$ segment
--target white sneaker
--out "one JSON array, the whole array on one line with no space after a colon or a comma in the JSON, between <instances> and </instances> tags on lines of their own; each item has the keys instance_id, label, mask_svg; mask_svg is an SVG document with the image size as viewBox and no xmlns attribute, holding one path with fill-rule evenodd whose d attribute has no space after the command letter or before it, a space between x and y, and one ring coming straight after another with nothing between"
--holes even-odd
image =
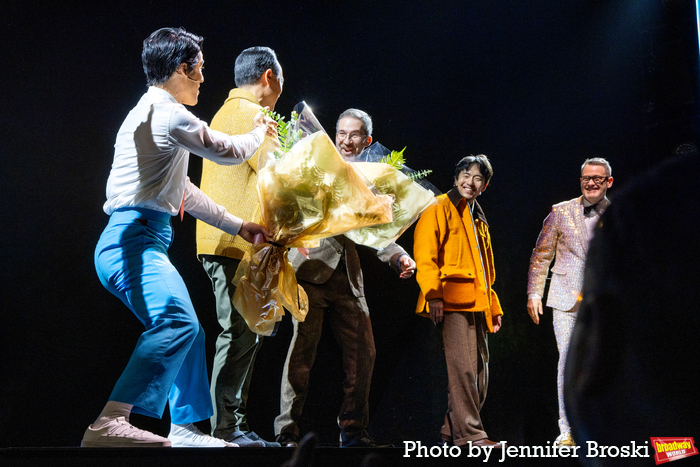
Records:
<instances>
[{"instance_id":1,"label":"white sneaker","mask_svg":"<svg viewBox=\"0 0 700 467\"><path fill-rule=\"evenodd\" d=\"M154 434L150 432L136 428L127 421L125 417L119 417L110 421L104 426L97 428L93 425L90 425L85 432L81 443L81 447L101 447L105 448L112 447L170 447L171 443L168 439Z\"/></svg>"},{"instance_id":2,"label":"white sneaker","mask_svg":"<svg viewBox=\"0 0 700 467\"><path fill-rule=\"evenodd\" d=\"M210 436L203 433L193 424L179 425L171 424L171 430L168 437L173 447L210 447L214 448L219 447L239 447L238 444L227 442L221 439Z\"/></svg>"}]
</instances>

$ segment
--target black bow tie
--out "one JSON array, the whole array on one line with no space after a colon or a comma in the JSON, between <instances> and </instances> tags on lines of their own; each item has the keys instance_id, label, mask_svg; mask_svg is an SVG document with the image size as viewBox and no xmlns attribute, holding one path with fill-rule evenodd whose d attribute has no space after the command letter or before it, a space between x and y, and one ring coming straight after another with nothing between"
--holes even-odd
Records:
<instances>
[{"instance_id":1,"label":"black bow tie","mask_svg":"<svg viewBox=\"0 0 700 467\"><path fill-rule=\"evenodd\" d=\"M584 208L584 214L587 215L592 211L592 210L597 212L596 209L599 203L598 203L585 207Z\"/></svg>"}]
</instances>

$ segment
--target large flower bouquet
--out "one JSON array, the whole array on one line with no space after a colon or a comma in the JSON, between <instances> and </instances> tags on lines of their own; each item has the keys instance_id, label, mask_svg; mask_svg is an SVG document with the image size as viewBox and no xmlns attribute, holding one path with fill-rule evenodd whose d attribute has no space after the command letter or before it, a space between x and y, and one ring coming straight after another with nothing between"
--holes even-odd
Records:
<instances>
[{"instance_id":1,"label":"large flower bouquet","mask_svg":"<svg viewBox=\"0 0 700 467\"><path fill-rule=\"evenodd\" d=\"M280 148L261 155L258 168L257 177L261 221L273 235L268 242L256 243L242 261L234 280L238 284L232 303L245 319L251 330L261 335L272 335L286 308L298 321L304 321L308 308L308 297L296 281L293 268L287 257L287 250L292 247L307 248L318 246L320 239L373 225L387 223L393 220L392 209L393 197L370 190L362 176L348 162L344 161L308 106L301 102L295 109L290 122L279 121Z\"/></svg>"},{"instance_id":2,"label":"large flower bouquet","mask_svg":"<svg viewBox=\"0 0 700 467\"><path fill-rule=\"evenodd\" d=\"M405 166L404 150L400 151L390 151L380 143L376 142L362 152L352 163L358 171L364 175L371 189L381 194L389 195L394 198L393 208L393 218L391 222L372 226L362 227L345 233L346 236L356 243L379 249L384 248L394 241L418 219L420 215L427 207L436 202L435 196L441 192L424 178L430 171L417 172Z\"/></svg>"}]
</instances>

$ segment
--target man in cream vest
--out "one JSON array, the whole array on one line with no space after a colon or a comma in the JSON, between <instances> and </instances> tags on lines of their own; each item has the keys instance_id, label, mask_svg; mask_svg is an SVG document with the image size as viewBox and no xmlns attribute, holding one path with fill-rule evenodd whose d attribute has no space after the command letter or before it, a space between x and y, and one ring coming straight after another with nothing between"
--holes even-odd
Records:
<instances>
[{"instance_id":1,"label":"man in cream vest","mask_svg":"<svg viewBox=\"0 0 700 467\"><path fill-rule=\"evenodd\" d=\"M202 222L197 222L197 254L211 280L215 294L218 320L223 330L217 338L211 385L214 413L211 419L212 435L246 447L280 446L261 439L249 426L246 411L248 393L255 357L262 343L262 336L251 331L242 317L233 307L231 301L236 289L230 282L249 245ZM266 47L253 47L243 51L235 61L235 82L237 87L231 90L229 96L212 121L211 128L233 135L244 134L252 129L252 118L263 106L273 109L282 91L283 81L282 69L273 50ZM205 161L203 165L201 189L230 212L247 221L260 222L257 188L257 167L260 154L269 148L264 144L249 161L237 166L221 166Z\"/></svg>"},{"instance_id":2,"label":"man in cream vest","mask_svg":"<svg viewBox=\"0 0 700 467\"><path fill-rule=\"evenodd\" d=\"M610 203L606 196L607 189L613 185L612 168L604 158L593 158L585 160L581 169L580 183L582 196L554 205L551 212L545 220L530 260L527 292L528 296L527 309L534 323L539 325L539 318L543 313L542 299L551 261L555 260L546 306L553 308L553 325L559 353L558 374L557 383L558 387L559 421L560 434L556 440L557 444L570 446L574 444L565 411L563 393L564 369L568 347L578 311L583 280L585 261L590 239L600 216Z\"/></svg>"},{"instance_id":3,"label":"man in cream vest","mask_svg":"<svg viewBox=\"0 0 700 467\"><path fill-rule=\"evenodd\" d=\"M362 271L355 244L343 235L322 240L320 246L309 250L308 259L297 250L290 251L289 256L295 268L297 279L309 296L309 309L305 322L294 321L294 335L287 355L281 387L281 412L275 421L276 440L284 446L296 446L299 438L298 423L308 390L309 376L321 335L324 318L329 320L335 336L343 352L343 362L346 378L344 384L344 399L337 419L341 429L340 442L341 447L379 447L366 431L369 421L368 400L375 356L375 347L368 307L365 299ZM348 109L340 115L336 129L336 148L346 160L353 160L372 142L372 120L366 112L355 109ZM410 278L415 270L415 263L401 246L394 243L376 252L378 258L393 268L403 278Z\"/></svg>"}]
</instances>

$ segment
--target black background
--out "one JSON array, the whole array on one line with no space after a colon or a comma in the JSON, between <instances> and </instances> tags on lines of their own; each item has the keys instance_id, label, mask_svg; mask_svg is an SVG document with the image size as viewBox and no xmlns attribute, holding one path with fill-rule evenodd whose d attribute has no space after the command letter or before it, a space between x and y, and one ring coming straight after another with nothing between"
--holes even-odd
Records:
<instances>
[{"instance_id":1,"label":"black background","mask_svg":"<svg viewBox=\"0 0 700 467\"><path fill-rule=\"evenodd\" d=\"M204 37L205 79L194 114L209 122L233 86L233 63L240 50L257 44L275 48L285 73L285 88L275 110L288 116L295 104L305 99L331 135L338 114L350 106L364 109L374 118L374 139L391 148L403 149L411 168L434 170L428 179L445 192L452 185L452 167L464 154L485 152L491 159L495 174L481 201L491 227L497 274L496 288L505 311L502 331L490 337L491 383L482 416L490 438L518 444L543 445L557 436L556 370L557 352L548 309L540 326L533 325L525 309L528 260L543 220L553 203L579 196L578 171L585 157L606 156L613 166L615 182L610 194L659 160L671 156L678 142L697 141L697 43L693 1L644 0L494 1L463 0L455 2L97 2L85 3L11 2L2 11L0 158L1 274L0 447L76 446L106 401L143 328L120 301L103 289L94 273L93 250L108 217L101 211L117 128L146 88L140 58L142 40L156 28L181 26ZM361 254L377 349L371 399L371 431L383 440L435 442L446 406L444 365L431 322L413 315L418 289L414 279L402 281L366 251ZM316 430L325 444L337 442L336 418L342 395L342 371L338 347L328 334L321 343L301 430ZM267 339L258 358L248 405L253 430L272 439L272 422L279 410L279 384L292 326L287 318L276 337ZM209 280L195 257L195 221L187 216L184 222L174 220L176 238L170 256L184 278L205 330L210 364L218 328ZM161 421L132 416L135 425L167 434L168 412ZM189 175L197 184L201 171L201 159L192 156ZM412 228L397 242L412 251ZM650 200L658 199L664 187L649 187Z\"/></svg>"}]
</instances>

